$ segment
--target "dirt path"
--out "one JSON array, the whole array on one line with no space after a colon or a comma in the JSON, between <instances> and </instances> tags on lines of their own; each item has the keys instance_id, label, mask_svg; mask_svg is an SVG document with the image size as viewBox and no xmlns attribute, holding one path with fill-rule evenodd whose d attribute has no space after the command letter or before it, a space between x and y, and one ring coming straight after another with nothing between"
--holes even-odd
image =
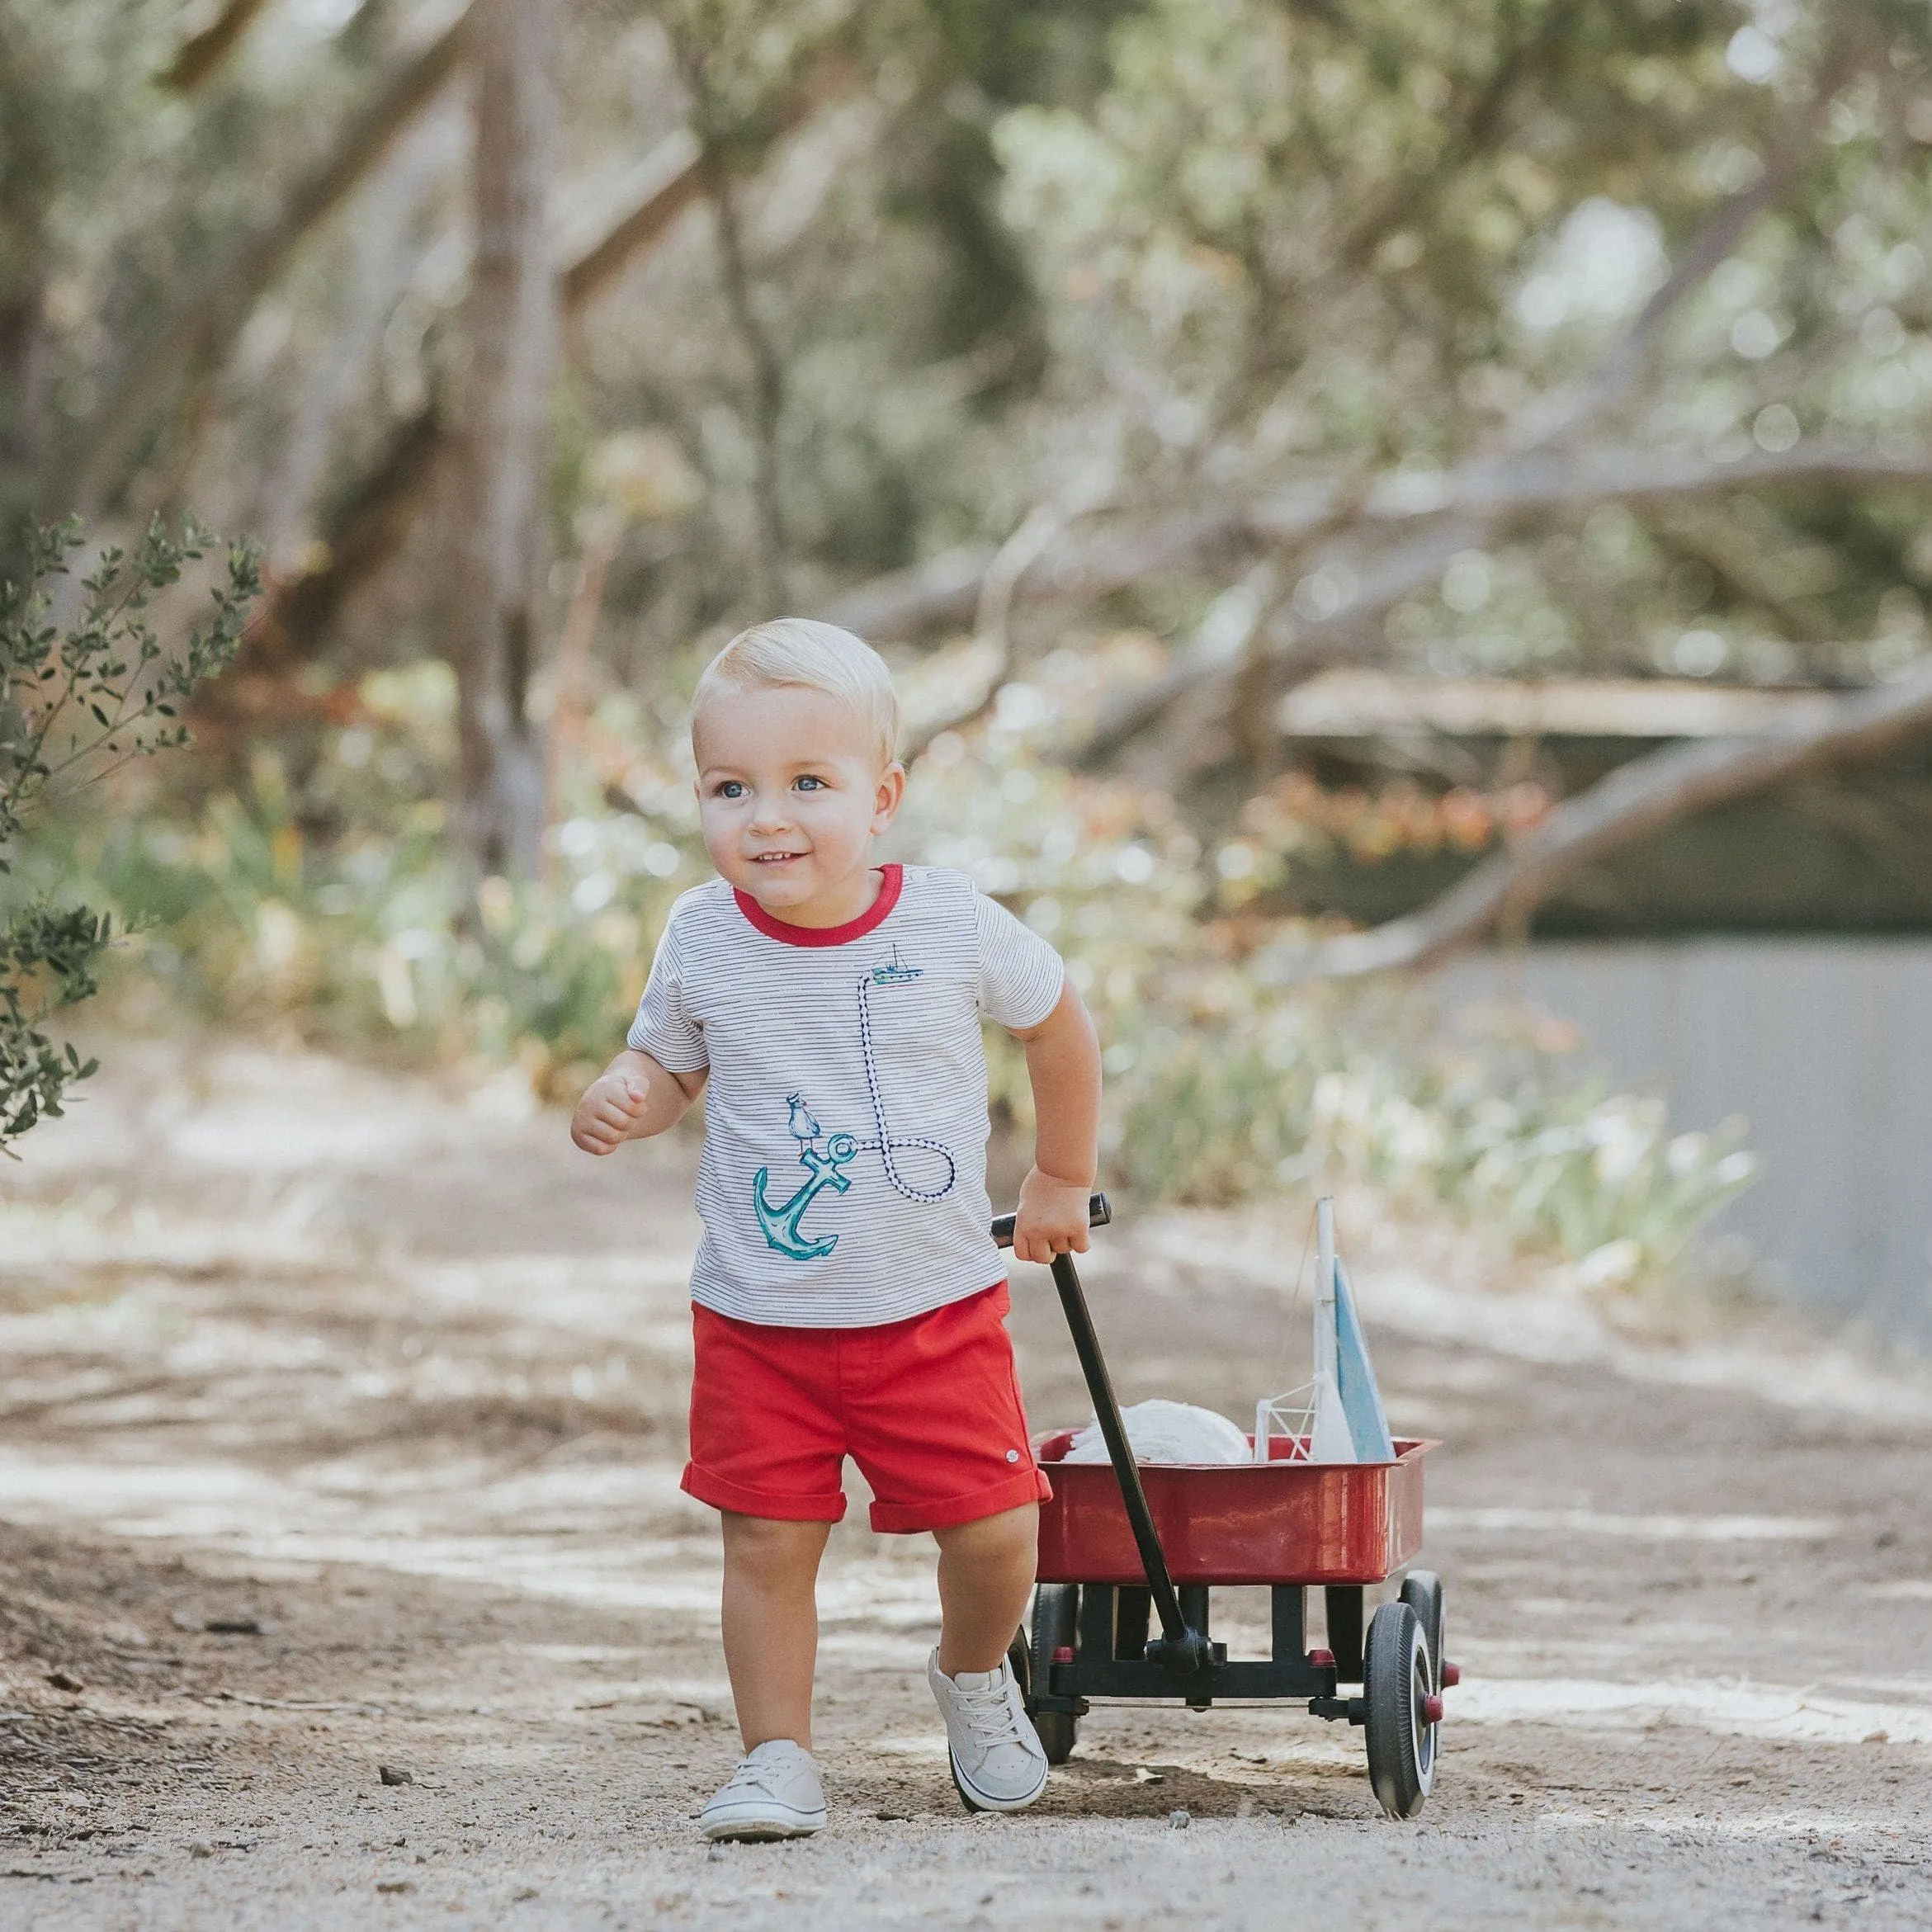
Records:
<instances>
[{"instance_id":1,"label":"dirt path","mask_svg":"<svg viewBox=\"0 0 1932 1932\"><path fill-rule=\"evenodd\" d=\"M677 1490L687 1346L688 1149L593 1164L503 1087L465 1098L304 1056L210 1046L194 1056L122 1046L90 1098L0 1181L0 1925L28 1927L819 1927L1732 1926L1932 1924L1932 1514L1925 1505L1932 1373L1808 1348L1769 1322L1686 1339L1613 1332L1558 1282L1486 1291L1471 1246L1344 1202L1343 1222L1394 1421L1448 1441L1430 1469L1428 1556L1448 1581L1452 1653L1462 1660L1435 1797L1415 1826L1380 1817L1353 1733L1289 1709L1095 1712L1075 1760L1024 1818L969 1820L957 1807L920 1671L936 1619L927 1551L842 1526L825 1576L821 1738L834 1822L810 1845L706 1850L688 1821L735 1750L715 1633L714 1528ZM1124 1218L1089 1274L1123 1396L1179 1395L1239 1414L1280 1380L1302 1202L1270 1216ZM1015 1320L1036 1425L1085 1414L1045 1276L1022 1269ZM1216 1633L1261 1647L1258 1594L1226 1604Z\"/></svg>"}]
</instances>

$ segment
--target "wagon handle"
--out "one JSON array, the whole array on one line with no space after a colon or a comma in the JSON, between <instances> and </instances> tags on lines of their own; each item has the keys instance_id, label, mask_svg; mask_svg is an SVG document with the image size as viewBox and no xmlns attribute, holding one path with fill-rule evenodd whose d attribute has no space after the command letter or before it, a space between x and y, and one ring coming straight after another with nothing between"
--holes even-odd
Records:
<instances>
[{"instance_id":1,"label":"wagon handle","mask_svg":"<svg viewBox=\"0 0 1932 1932\"><path fill-rule=\"evenodd\" d=\"M1075 1264L1070 1254L1056 1255L1051 1269L1134 1536L1163 1636L1146 1646L1146 1656L1179 1678L1190 1677L1210 1663L1212 1653L1207 1638L1186 1623L1136 1465L1128 1443L1118 1405ZM1112 1216L1105 1194L1094 1193L1089 1202L1089 1226L1107 1225ZM992 1224L994 1240L1003 1245L1010 1245L1015 1216L1005 1215Z\"/></svg>"},{"instance_id":2,"label":"wagon handle","mask_svg":"<svg viewBox=\"0 0 1932 1932\"><path fill-rule=\"evenodd\" d=\"M1018 1215L1010 1213L997 1216L991 1224L991 1234L995 1245L1001 1248L1010 1248L1013 1240ZM1089 1198L1089 1226L1096 1227L1109 1224L1112 1218L1111 1205L1104 1193L1094 1192Z\"/></svg>"}]
</instances>

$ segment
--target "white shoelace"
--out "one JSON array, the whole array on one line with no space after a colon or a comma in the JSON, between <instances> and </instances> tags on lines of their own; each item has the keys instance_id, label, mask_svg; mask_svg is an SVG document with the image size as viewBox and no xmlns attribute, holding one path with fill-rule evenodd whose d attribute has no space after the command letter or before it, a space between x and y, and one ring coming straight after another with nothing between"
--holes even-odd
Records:
<instances>
[{"instance_id":1,"label":"white shoelace","mask_svg":"<svg viewBox=\"0 0 1932 1932\"><path fill-rule=\"evenodd\" d=\"M1014 1703L1004 1684L974 1690L959 1686L955 1679L954 1689L966 1722L976 1739L990 1750L1004 1744L1023 1745L1024 1741Z\"/></svg>"},{"instance_id":2,"label":"white shoelace","mask_svg":"<svg viewBox=\"0 0 1932 1932\"><path fill-rule=\"evenodd\" d=\"M748 1756L737 1765L726 1784L717 1795L720 1799L732 1791L753 1787L764 1795L776 1798L779 1796L772 1783L767 1782L768 1776L776 1776L780 1767L767 1763L758 1763Z\"/></svg>"}]
</instances>

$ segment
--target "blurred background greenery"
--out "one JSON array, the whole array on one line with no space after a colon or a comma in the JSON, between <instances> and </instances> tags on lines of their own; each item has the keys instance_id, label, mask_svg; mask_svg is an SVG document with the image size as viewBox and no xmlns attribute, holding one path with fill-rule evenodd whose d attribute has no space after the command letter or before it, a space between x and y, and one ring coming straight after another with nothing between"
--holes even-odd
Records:
<instances>
[{"instance_id":1,"label":"blurred background greenery","mask_svg":"<svg viewBox=\"0 0 1932 1932\"><path fill-rule=\"evenodd\" d=\"M1503 881L1488 910L1390 959L1629 910L1627 880L1564 903L1582 865L1787 779L1727 739L1721 781L1681 779L1689 727L1581 762L1534 727L1298 734L1283 706L1339 670L1432 686L1741 690L1822 702L1770 737L1922 776L1932 288L1925 253L1932 23L1892 0L0 0L0 506L11 526L81 512L102 541L194 511L262 545L266 588L238 662L196 701L196 749L121 768L33 823L5 884L13 905L85 900L133 926L106 994L119 1024L248 1026L479 1067L517 1063L545 1097L565 1099L617 1042L671 898L706 874L690 794L683 708L697 667L737 627L786 608L848 621L889 652L909 700L912 784L897 852L965 868L1064 949L1100 1018L1108 1060L1109 1179L1147 1193L1218 1202L1344 1173L1447 1206L1613 1288L1675 1278L1698 1226L1753 1173L1737 1134L1672 1133L1661 1102L1595 1079L1571 1031L1519 1012L1451 1026L1413 983L1311 970L1350 923L1429 914L1472 877ZM1857 822L1872 863L1922 870L1916 792L1901 778ZM1620 771L1652 804L1576 857L1562 842ZM1000 1117L1024 1125L1023 1084L998 1056Z\"/></svg>"}]
</instances>

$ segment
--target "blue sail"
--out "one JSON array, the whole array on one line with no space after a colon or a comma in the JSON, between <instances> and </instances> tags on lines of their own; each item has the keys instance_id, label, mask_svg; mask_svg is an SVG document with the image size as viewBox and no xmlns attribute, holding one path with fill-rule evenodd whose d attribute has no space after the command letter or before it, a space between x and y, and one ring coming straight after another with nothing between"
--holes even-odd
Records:
<instances>
[{"instance_id":1,"label":"blue sail","mask_svg":"<svg viewBox=\"0 0 1932 1932\"><path fill-rule=\"evenodd\" d=\"M1338 1256L1335 1264L1336 1376L1342 1406L1358 1459L1365 1462L1385 1462L1395 1461L1394 1446L1345 1270Z\"/></svg>"}]
</instances>

